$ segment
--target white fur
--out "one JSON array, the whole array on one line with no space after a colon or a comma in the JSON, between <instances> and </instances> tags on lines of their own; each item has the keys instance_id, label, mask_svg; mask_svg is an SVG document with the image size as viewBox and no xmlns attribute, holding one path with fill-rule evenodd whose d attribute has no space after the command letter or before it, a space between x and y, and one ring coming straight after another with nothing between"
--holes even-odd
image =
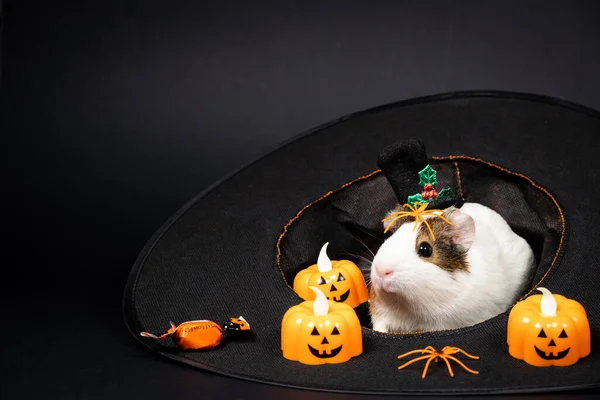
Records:
<instances>
[{"instance_id":1,"label":"white fur","mask_svg":"<svg viewBox=\"0 0 600 400\"><path fill-rule=\"evenodd\" d=\"M389 238L382 244L374 259L371 269L371 280L376 297L371 303L371 314L374 330L392 332L440 330L469 326L481 322L505 311L524 293L534 267L534 258L532 250L526 241L514 233L504 219L495 211L476 203L465 203L460 209L461 213L472 217L475 223L475 237L467 252L468 272L459 271L451 273L420 258L415 251L418 227L413 231L414 223L405 223Z\"/></svg>"}]
</instances>

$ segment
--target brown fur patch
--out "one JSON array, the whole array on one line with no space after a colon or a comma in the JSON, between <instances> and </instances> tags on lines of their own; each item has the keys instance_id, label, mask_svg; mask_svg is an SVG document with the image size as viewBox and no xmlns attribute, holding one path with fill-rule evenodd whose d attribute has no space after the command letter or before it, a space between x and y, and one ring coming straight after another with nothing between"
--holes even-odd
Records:
<instances>
[{"instance_id":1,"label":"brown fur patch","mask_svg":"<svg viewBox=\"0 0 600 400\"><path fill-rule=\"evenodd\" d=\"M434 241L428 228L425 223L421 223L418 232L417 239L415 245L415 253L422 242L427 242L433 248L432 256L428 258L422 258L422 260L436 265L449 272L462 271L468 272L468 264L466 258L466 252L461 249L452 243L452 227L441 218L431 217L426 220L431 227L436 240ZM447 218L451 211L447 211L442 215Z\"/></svg>"}]
</instances>

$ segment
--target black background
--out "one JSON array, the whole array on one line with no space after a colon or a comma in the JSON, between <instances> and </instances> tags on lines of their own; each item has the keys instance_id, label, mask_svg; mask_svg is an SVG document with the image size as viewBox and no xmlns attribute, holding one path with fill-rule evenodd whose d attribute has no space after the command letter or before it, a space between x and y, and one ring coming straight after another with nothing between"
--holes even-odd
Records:
<instances>
[{"instance_id":1,"label":"black background","mask_svg":"<svg viewBox=\"0 0 600 400\"><path fill-rule=\"evenodd\" d=\"M20 1L4 1L2 19L2 79L0 89L0 129L2 141L3 254L1 338L2 342L0 389L1 398L187 398L218 397L359 398L355 396L286 389L228 378L196 370L158 357L138 344L125 328L121 312L121 297L130 268L146 241L178 208L209 185L298 133L349 113L408 98L457 90L509 90L554 96L600 110L600 4L594 1L505 1L275 2L223 2L131 0L115 1Z\"/></svg>"}]
</instances>

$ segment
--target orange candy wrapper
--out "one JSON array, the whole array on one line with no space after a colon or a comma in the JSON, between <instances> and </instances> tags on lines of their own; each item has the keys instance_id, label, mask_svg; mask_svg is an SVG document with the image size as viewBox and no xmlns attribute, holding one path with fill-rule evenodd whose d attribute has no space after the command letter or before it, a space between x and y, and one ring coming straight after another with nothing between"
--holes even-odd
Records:
<instances>
[{"instance_id":1,"label":"orange candy wrapper","mask_svg":"<svg viewBox=\"0 0 600 400\"><path fill-rule=\"evenodd\" d=\"M184 322L177 326L172 322L170 322L171 326L166 333L160 335L156 335L146 332L141 332L140 336L161 340L171 337L176 344L184 350L208 350L217 347L223 340L229 332L235 332L250 331L250 324L241 316L238 318L232 318L221 327L213 321L207 320L197 320Z\"/></svg>"}]
</instances>

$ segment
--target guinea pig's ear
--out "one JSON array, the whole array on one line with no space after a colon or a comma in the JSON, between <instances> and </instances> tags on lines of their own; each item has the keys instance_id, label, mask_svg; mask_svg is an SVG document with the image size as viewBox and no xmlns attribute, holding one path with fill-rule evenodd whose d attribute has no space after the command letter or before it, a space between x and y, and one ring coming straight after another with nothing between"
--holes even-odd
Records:
<instances>
[{"instance_id":1,"label":"guinea pig's ear","mask_svg":"<svg viewBox=\"0 0 600 400\"><path fill-rule=\"evenodd\" d=\"M453 207L447 211L446 217L452 224L452 242L466 252L470 247L474 240L475 236L475 226L473 218L470 216L461 212L460 209Z\"/></svg>"}]
</instances>

